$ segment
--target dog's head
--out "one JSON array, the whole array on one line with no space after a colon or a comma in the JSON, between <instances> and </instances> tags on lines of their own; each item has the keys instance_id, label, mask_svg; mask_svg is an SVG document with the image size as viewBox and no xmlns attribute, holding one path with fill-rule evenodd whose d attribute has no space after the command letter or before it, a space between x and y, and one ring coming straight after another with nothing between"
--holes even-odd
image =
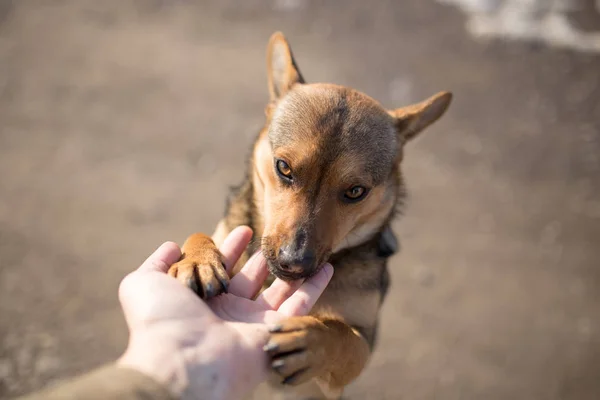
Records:
<instances>
[{"instance_id":1,"label":"dog's head","mask_svg":"<svg viewBox=\"0 0 600 400\"><path fill-rule=\"evenodd\" d=\"M259 188L256 201L264 218L262 247L272 273L281 278L290 280L312 276L333 252L362 243L379 231L394 209L402 188L399 166L402 159L403 146L425 128L443 115L451 100L451 93L440 93L421 103L390 111L368 96L352 89L330 84L306 84L297 66L287 42L281 33L275 33L269 42L267 58L269 87L271 102L266 110L267 124L255 147L255 183Z\"/></svg>"}]
</instances>

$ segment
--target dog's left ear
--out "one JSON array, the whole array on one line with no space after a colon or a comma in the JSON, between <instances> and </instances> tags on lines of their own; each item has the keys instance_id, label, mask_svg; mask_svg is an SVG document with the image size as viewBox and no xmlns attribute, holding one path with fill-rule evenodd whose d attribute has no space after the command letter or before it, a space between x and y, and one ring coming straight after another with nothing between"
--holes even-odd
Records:
<instances>
[{"instance_id":1,"label":"dog's left ear","mask_svg":"<svg viewBox=\"0 0 600 400\"><path fill-rule=\"evenodd\" d=\"M396 120L396 125L399 135L403 138L402 143L410 140L423 130L441 117L449 107L453 95L449 92L441 92L422 102L409 106L397 109L389 112Z\"/></svg>"},{"instance_id":2,"label":"dog's left ear","mask_svg":"<svg viewBox=\"0 0 600 400\"><path fill-rule=\"evenodd\" d=\"M304 83L304 80L294 60L291 49L284 35L280 32L276 32L271 36L267 50L267 64L269 89L271 101L275 101L284 96L291 88L295 83Z\"/></svg>"}]
</instances>

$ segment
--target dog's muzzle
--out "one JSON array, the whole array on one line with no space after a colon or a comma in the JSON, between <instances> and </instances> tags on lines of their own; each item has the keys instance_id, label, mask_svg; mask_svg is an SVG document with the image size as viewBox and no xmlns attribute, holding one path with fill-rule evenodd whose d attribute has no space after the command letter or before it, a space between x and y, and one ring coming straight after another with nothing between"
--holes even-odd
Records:
<instances>
[{"instance_id":1,"label":"dog's muzzle","mask_svg":"<svg viewBox=\"0 0 600 400\"><path fill-rule=\"evenodd\" d=\"M291 281L299 279L307 278L315 274L318 270L315 256L312 250L300 252L294 252L283 246L279 251L276 259L267 260L268 267L270 272L277 277L286 281Z\"/></svg>"}]
</instances>

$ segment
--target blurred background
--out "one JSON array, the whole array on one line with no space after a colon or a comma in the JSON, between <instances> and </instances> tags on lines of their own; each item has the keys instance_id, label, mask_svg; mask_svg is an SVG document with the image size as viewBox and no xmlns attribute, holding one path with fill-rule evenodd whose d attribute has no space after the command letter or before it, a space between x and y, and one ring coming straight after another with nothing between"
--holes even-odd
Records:
<instances>
[{"instance_id":1,"label":"blurred background","mask_svg":"<svg viewBox=\"0 0 600 400\"><path fill-rule=\"evenodd\" d=\"M440 90L452 90L456 98L447 115L408 148L404 167L410 195L405 216L394 224L402 243L402 252L391 260L392 288L383 310L380 341L367 371L346 391L350 399L458 399L591 400L600 398L600 20L596 1L475 0L319 1L291 0L201 1L183 0L0 0L0 398L12 398L114 359L124 350L127 334L117 300L118 282L164 240L182 241L194 231L211 232L222 215L227 188L241 181L250 144L261 126L266 99L265 46L272 31L282 30L288 37L303 75L310 82L332 82L358 88L392 108L414 103Z\"/></svg>"}]
</instances>

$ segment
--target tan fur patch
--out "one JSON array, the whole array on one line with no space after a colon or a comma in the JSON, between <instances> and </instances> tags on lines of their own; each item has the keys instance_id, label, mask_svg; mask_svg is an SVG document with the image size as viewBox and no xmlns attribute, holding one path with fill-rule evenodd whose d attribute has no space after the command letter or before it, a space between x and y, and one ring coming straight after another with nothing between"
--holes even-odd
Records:
<instances>
[{"instance_id":1,"label":"tan fur patch","mask_svg":"<svg viewBox=\"0 0 600 400\"><path fill-rule=\"evenodd\" d=\"M301 265L314 273L322 262L330 260L336 272L310 316L290 319L284 322L289 330L273 333L272 339L283 345L302 345L302 355L283 354L289 364L277 363L281 376L292 380L316 378L299 386L297 394L335 398L364 368L376 337L378 314L389 283L386 254L381 252L379 236L382 229L387 232L397 204L403 200L404 190L400 168L405 144L444 114L452 98L450 93L442 92L421 103L388 111L372 98L353 89L331 84L306 84L284 36L278 32L270 40L267 53L268 84L271 100L265 109L266 122L255 143L247 181L234 191L225 219L219 223L213 237L219 245L230 230L239 225L250 225L262 246L262 251L276 268L281 247L295 244L299 254L308 250L316 252L313 265ZM216 248L209 238L193 235L184 246L191 259L215 263ZM311 366L310 374L299 377L291 372L305 361ZM348 198L347 193L357 186L366 190L367 195L356 199ZM276 172L277 160L287 163L285 178ZM247 258L248 252L235 267L236 273Z\"/></svg>"}]
</instances>

